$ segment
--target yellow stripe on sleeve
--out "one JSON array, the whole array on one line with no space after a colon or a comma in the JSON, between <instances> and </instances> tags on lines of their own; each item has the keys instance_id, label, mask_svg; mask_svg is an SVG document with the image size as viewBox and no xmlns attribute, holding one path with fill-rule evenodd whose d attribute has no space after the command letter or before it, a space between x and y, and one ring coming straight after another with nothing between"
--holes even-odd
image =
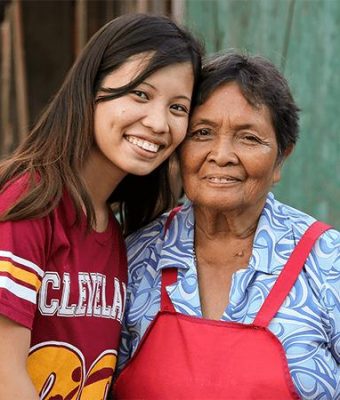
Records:
<instances>
[{"instance_id":1,"label":"yellow stripe on sleeve","mask_svg":"<svg viewBox=\"0 0 340 400\"><path fill-rule=\"evenodd\" d=\"M0 272L4 272L9 274L10 275L14 278L31 285L38 291L41 285L41 280L33 273L22 269L12 264L11 262L7 261L0 261Z\"/></svg>"}]
</instances>

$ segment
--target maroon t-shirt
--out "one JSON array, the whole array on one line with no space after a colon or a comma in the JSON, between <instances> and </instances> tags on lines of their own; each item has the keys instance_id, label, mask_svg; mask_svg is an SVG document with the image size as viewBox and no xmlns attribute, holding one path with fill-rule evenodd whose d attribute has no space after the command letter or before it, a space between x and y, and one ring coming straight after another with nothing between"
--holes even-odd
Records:
<instances>
[{"instance_id":1,"label":"maroon t-shirt","mask_svg":"<svg viewBox=\"0 0 340 400\"><path fill-rule=\"evenodd\" d=\"M41 398L54 400L71 399L95 400L105 399L115 367L126 294L127 267L125 247L119 225L112 215L106 231L101 233L86 230L86 219L83 214L80 226L75 225L75 210L69 197L66 192L57 208L46 217L14 222L0 222L0 313L31 330L31 346L28 359L28 370ZM0 212L12 204L22 193L25 187L25 179L21 178L10 185L0 196Z\"/></svg>"}]
</instances>

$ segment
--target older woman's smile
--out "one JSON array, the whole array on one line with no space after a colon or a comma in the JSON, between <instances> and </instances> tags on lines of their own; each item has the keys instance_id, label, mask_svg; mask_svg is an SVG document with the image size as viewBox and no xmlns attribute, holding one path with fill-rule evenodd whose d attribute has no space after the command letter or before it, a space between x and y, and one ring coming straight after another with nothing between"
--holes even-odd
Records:
<instances>
[{"instance_id":1,"label":"older woman's smile","mask_svg":"<svg viewBox=\"0 0 340 400\"><path fill-rule=\"evenodd\" d=\"M215 209L247 211L255 206L260 210L263 206L266 196L272 185L280 179L281 164L277 162L278 156L278 150L276 138L269 110L266 106L255 107L247 101L236 83L227 83L218 88L211 97L195 109L187 137L181 147L180 155L184 188L187 196L191 200L197 205Z\"/></svg>"},{"instance_id":2,"label":"older woman's smile","mask_svg":"<svg viewBox=\"0 0 340 400\"><path fill-rule=\"evenodd\" d=\"M228 185L241 182L242 180L238 178L232 176L224 175L208 175L203 179L206 179L209 183L221 185L225 185L228 184Z\"/></svg>"}]
</instances>

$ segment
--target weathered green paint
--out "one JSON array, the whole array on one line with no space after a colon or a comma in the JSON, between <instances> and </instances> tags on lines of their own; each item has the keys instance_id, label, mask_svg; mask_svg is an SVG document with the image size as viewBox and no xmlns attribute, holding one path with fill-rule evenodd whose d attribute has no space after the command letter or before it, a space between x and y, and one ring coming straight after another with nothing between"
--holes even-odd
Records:
<instances>
[{"instance_id":1,"label":"weathered green paint","mask_svg":"<svg viewBox=\"0 0 340 400\"><path fill-rule=\"evenodd\" d=\"M280 200L300 209L340 228L340 106L340 0L187 0L186 20L189 27L204 39L208 53L233 48L255 54L261 54L269 58L283 71L289 82L297 102L302 110L300 138L293 155L286 161L281 182L274 191Z\"/></svg>"},{"instance_id":2,"label":"weathered green paint","mask_svg":"<svg viewBox=\"0 0 340 400\"><path fill-rule=\"evenodd\" d=\"M302 110L300 141L285 171L283 186L277 191L283 197L287 186L286 198L292 198L296 204L311 212L320 218L340 227L340 106L340 2L329 0L327 1L297 1L295 5L291 34L287 54L286 73L289 78L298 102ZM295 183L297 183L297 190L293 194Z\"/></svg>"}]
</instances>

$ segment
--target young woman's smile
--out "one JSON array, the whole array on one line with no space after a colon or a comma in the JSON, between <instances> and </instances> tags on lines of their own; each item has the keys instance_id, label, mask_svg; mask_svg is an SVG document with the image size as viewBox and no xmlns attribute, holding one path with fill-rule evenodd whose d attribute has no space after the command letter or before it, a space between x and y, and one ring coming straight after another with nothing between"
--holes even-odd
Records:
<instances>
[{"instance_id":1,"label":"young woman's smile","mask_svg":"<svg viewBox=\"0 0 340 400\"><path fill-rule=\"evenodd\" d=\"M187 62L170 65L158 70L127 94L113 100L98 103L95 112L95 164L107 164L108 169L113 175L120 174L122 178L127 174L144 175L148 174L161 164L169 156L185 137L187 127L193 87L193 72L191 64ZM126 85L134 79L149 60L149 55L145 53L132 58L105 78L101 85L104 88L116 88Z\"/></svg>"},{"instance_id":2,"label":"young woman's smile","mask_svg":"<svg viewBox=\"0 0 340 400\"><path fill-rule=\"evenodd\" d=\"M139 138L135 136L126 135L125 138L131 143L142 149L152 153L157 153L161 146L163 146L162 144L156 143L146 140Z\"/></svg>"}]
</instances>

